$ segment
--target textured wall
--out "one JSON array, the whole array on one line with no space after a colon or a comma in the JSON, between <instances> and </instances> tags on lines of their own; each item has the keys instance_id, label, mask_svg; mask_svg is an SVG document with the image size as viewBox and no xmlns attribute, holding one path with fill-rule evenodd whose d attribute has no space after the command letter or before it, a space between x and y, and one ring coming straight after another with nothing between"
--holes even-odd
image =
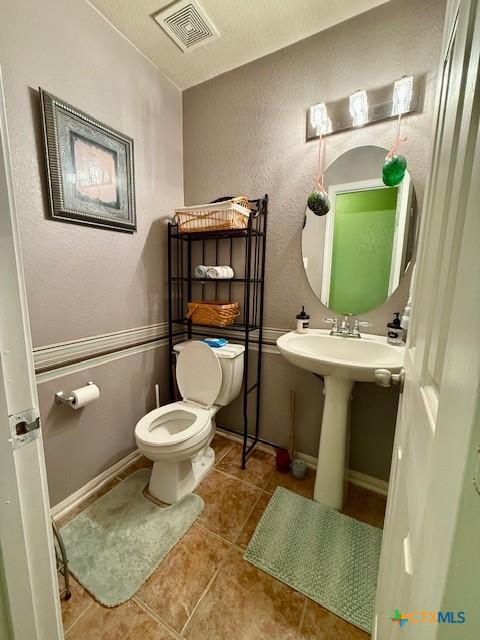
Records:
<instances>
[{"instance_id":1,"label":"textured wall","mask_svg":"<svg viewBox=\"0 0 480 640\"><path fill-rule=\"evenodd\" d=\"M37 3L26 0L2 3L0 27L0 63L2 67L20 228L33 340L36 346L150 324L166 319L165 294L165 229L157 220L182 202L182 144L181 93L163 75L121 36L84 0L43 0ZM38 85L134 139L138 232L132 235L49 220L38 92Z\"/></svg>"},{"instance_id":2,"label":"textured wall","mask_svg":"<svg viewBox=\"0 0 480 640\"><path fill-rule=\"evenodd\" d=\"M319 100L328 102L350 94L357 88L382 86L404 74L428 73L424 113L405 118L408 140L402 148L409 161L409 169L421 203L428 168L435 80L442 33L444 4L442 0L394 0L386 4L280 51L185 91L184 96L184 181L186 203L204 202L224 193L270 194L270 220L267 269L266 326L291 329L300 305L305 303L315 326L320 326L325 310L311 291L304 273L301 258L301 234L307 194L311 191L316 167L317 144L305 142L305 109ZM369 143L390 148L394 124L386 122L328 137L326 145L326 165L348 149ZM366 317L373 322L372 332L383 334L390 315L405 303L406 287L401 287L396 296Z\"/></svg>"},{"instance_id":3,"label":"textured wall","mask_svg":"<svg viewBox=\"0 0 480 640\"><path fill-rule=\"evenodd\" d=\"M323 318L330 314L314 295L304 273L301 256L301 233L307 195L312 187L316 164L317 144L305 142L305 110L318 101L328 102L348 95L359 88L371 88L388 83L404 74L428 73L424 111L405 120L408 140L403 147L420 204L428 171L435 85L443 25L444 0L393 0L386 4L273 54L187 90L183 95L184 117L184 183L186 203L205 202L223 194L244 193L254 196L269 192L270 198L265 324L270 327L292 329L299 307L304 304L310 313L313 327L321 326ZM352 409L352 436L350 465L357 470L386 478L388 474L396 411L395 394L357 384ZM267 358L264 372L264 407L263 434L276 442L288 443L287 416L279 420L275 406L288 407L285 395L292 383L293 370L282 367L273 356ZM327 140L326 165L352 147L369 144L390 147L394 124L388 122L334 135ZM374 311L361 315L373 323L371 332L383 335L393 312L404 308L409 285L405 279L390 300ZM316 411L316 421L300 421L298 427L304 452L316 455L320 414L318 396L312 393L303 395L304 413ZM232 424L236 421L229 409L228 420Z\"/></svg>"},{"instance_id":4,"label":"textured wall","mask_svg":"<svg viewBox=\"0 0 480 640\"><path fill-rule=\"evenodd\" d=\"M162 404L168 402L168 387L163 383L168 366L166 346L110 361L59 377L41 375L38 386L38 393L43 426L44 444L51 503L55 505L70 495L134 450L136 446L134 435L135 424L144 415L155 407L154 382L160 382ZM68 406L54 404L54 393L61 390L69 391L85 385L88 380L93 380L100 388L100 399L82 409L74 410Z\"/></svg>"},{"instance_id":5,"label":"textured wall","mask_svg":"<svg viewBox=\"0 0 480 640\"><path fill-rule=\"evenodd\" d=\"M3 75L20 232L34 346L39 346L158 323L166 319L166 229L158 219L183 202L182 169L182 113L181 93L85 0L2 1L0 27L0 62ZM141 415L153 407L153 383L164 383L168 368L161 348L145 354L38 385L50 492L52 504L56 504L134 449L134 425ZM49 220L38 91L38 85L134 139L138 232L134 235ZM85 384L90 375L101 385L101 399L79 412L53 405L53 392Z\"/></svg>"},{"instance_id":6,"label":"textured wall","mask_svg":"<svg viewBox=\"0 0 480 640\"><path fill-rule=\"evenodd\" d=\"M295 447L298 451L316 457L318 453L321 421L324 401L322 380L308 372L292 365L278 354L267 351L264 355L264 372L262 380L262 402L261 406L262 422L261 436L272 443L288 447L291 426L290 409L290 390L294 391L296 403L295 436ZM351 416L350 468L373 477L388 480L398 399L397 389L384 389L372 384L357 383L354 388ZM217 424L238 431L242 413L242 399L240 395L228 406L220 411L217 417ZM250 417L253 434L254 416L254 401L250 406ZM252 370L256 359L256 352L252 350Z\"/></svg>"}]
</instances>

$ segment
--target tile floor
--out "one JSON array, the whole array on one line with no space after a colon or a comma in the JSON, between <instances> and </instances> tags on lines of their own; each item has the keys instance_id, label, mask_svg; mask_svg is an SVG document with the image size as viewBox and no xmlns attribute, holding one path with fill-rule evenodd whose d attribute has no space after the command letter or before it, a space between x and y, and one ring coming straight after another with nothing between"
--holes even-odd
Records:
<instances>
[{"instance_id":1,"label":"tile floor","mask_svg":"<svg viewBox=\"0 0 480 640\"><path fill-rule=\"evenodd\" d=\"M205 500L205 509L197 521L130 601L116 608L103 608L73 579L72 600L61 603L66 640L166 640L185 638L192 640L260 640L274 638L278 640L366 640L368 635L322 608L317 604L243 560L243 553L268 502L272 492L280 485L308 497L313 495L314 472L309 470L306 478L301 481L275 471L274 457L260 451L254 452L245 471L240 468L241 449L239 445L216 434L213 444L217 455L216 465L196 491ZM385 498L351 485L345 511L348 515L382 527L385 507ZM136 469L152 465L143 457L57 524L61 526Z\"/></svg>"}]
</instances>

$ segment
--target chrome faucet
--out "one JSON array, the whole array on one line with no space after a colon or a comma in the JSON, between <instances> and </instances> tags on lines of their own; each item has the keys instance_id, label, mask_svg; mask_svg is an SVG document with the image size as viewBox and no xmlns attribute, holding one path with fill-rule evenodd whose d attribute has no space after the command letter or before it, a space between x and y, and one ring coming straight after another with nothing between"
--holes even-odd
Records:
<instances>
[{"instance_id":1,"label":"chrome faucet","mask_svg":"<svg viewBox=\"0 0 480 640\"><path fill-rule=\"evenodd\" d=\"M351 330L350 323L348 319L348 316L345 316L341 324L341 333L343 336L347 336L351 334Z\"/></svg>"},{"instance_id":2,"label":"chrome faucet","mask_svg":"<svg viewBox=\"0 0 480 640\"><path fill-rule=\"evenodd\" d=\"M361 321L356 319L353 326L350 324L349 317L345 316L339 328L338 318L325 318L324 322L332 325L329 335L341 337L356 338L361 338L360 327L367 327L372 325L372 323L367 321Z\"/></svg>"}]
</instances>

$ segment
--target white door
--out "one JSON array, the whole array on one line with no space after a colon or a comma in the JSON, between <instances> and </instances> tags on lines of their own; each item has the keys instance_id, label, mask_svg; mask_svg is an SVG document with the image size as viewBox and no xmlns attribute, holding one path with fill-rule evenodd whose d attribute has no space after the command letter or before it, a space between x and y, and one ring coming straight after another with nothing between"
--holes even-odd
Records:
<instances>
[{"instance_id":1,"label":"white door","mask_svg":"<svg viewBox=\"0 0 480 640\"><path fill-rule=\"evenodd\" d=\"M2 85L0 75L0 569L3 591L2 598L3 633L7 624L9 636L17 640L56 640L63 637L59 605L54 553L42 440L38 417L38 405L35 382L32 351L15 212Z\"/></svg>"},{"instance_id":2,"label":"white door","mask_svg":"<svg viewBox=\"0 0 480 640\"><path fill-rule=\"evenodd\" d=\"M374 637L378 640L418 638L480 638L479 592L480 560L478 549L480 514L480 498L473 483L475 459L480 438L479 401L480 349L480 147L479 129L480 97L479 59L480 53L480 16L477 0L458 0L448 4L444 43L439 73L431 168L422 218L411 327L407 341L404 388L399 409L378 583ZM477 600L475 607L468 607L473 595ZM400 616L405 620L390 620Z\"/></svg>"}]
</instances>

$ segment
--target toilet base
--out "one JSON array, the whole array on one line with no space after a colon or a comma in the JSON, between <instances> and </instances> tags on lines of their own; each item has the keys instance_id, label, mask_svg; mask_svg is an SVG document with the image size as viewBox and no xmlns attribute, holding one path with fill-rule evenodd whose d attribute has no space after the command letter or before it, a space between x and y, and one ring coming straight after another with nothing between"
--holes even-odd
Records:
<instances>
[{"instance_id":1,"label":"toilet base","mask_svg":"<svg viewBox=\"0 0 480 640\"><path fill-rule=\"evenodd\" d=\"M209 445L192 458L183 461L172 463L168 463L161 461L155 461L153 467L149 487L150 494L156 499L168 504L172 504L178 501L185 495L195 490L195 489L214 465L215 461L215 452Z\"/></svg>"}]
</instances>

